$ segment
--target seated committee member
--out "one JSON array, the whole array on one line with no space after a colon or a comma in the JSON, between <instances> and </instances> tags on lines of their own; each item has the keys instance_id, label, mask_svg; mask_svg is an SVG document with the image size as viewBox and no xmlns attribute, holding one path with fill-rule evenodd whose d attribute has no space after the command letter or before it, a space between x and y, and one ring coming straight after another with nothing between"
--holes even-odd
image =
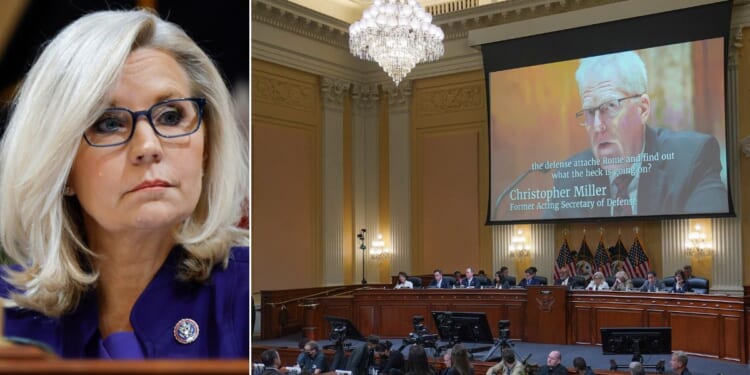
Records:
<instances>
[{"instance_id":1,"label":"seated committee member","mask_svg":"<svg viewBox=\"0 0 750 375\"><path fill-rule=\"evenodd\" d=\"M610 290L610 288L604 277L603 272L595 272L593 277L591 281L586 288L586 290L595 291Z\"/></svg>"},{"instance_id":2,"label":"seated committee member","mask_svg":"<svg viewBox=\"0 0 750 375\"><path fill-rule=\"evenodd\" d=\"M403 271L398 273L398 282L395 286L394 289L413 289L413 283L407 279L408 275L404 272Z\"/></svg>"},{"instance_id":3,"label":"seated committee member","mask_svg":"<svg viewBox=\"0 0 750 375\"><path fill-rule=\"evenodd\" d=\"M276 349L268 349L261 354L261 359L264 365L264 369L261 375L283 375L279 370L281 363L280 357Z\"/></svg>"},{"instance_id":4,"label":"seated committee member","mask_svg":"<svg viewBox=\"0 0 750 375\"><path fill-rule=\"evenodd\" d=\"M688 280L695 277L692 272L692 266L690 265L684 265L683 268L685 279L686 280Z\"/></svg>"},{"instance_id":5,"label":"seated committee member","mask_svg":"<svg viewBox=\"0 0 750 375\"><path fill-rule=\"evenodd\" d=\"M443 278L443 275L441 270L436 268L433 272L434 279L432 280L428 286L428 288L432 288L445 289L450 288L453 286L448 280Z\"/></svg>"},{"instance_id":6,"label":"seated committee member","mask_svg":"<svg viewBox=\"0 0 750 375\"><path fill-rule=\"evenodd\" d=\"M625 271L620 271L615 274L615 279L614 283L611 288L611 290L618 291L629 291L633 289L633 283L630 279Z\"/></svg>"},{"instance_id":7,"label":"seated committee member","mask_svg":"<svg viewBox=\"0 0 750 375\"><path fill-rule=\"evenodd\" d=\"M560 274L560 278L555 280L555 285L559 285L566 286L570 289L574 289L577 285L576 280L571 277L570 275L570 271L566 268L565 267L560 269L559 274Z\"/></svg>"},{"instance_id":8,"label":"seated committee member","mask_svg":"<svg viewBox=\"0 0 750 375\"><path fill-rule=\"evenodd\" d=\"M248 164L244 156L247 146L235 121L229 91L213 62L179 26L163 20L149 11L98 11L81 17L61 31L44 48L18 90L0 148L0 245L15 265L1 269L0 294L5 300L5 334L44 343L59 356L70 358L136 359L147 358L249 358L250 318L248 232L235 227L242 215L240 207L247 192Z\"/></svg>"},{"instance_id":9,"label":"seated committee member","mask_svg":"<svg viewBox=\"0 0 750 375\"><path fill-rule=\"evenodd\" d=\"M555 189L572 191L580 186L595 186L603 192L598 198L608 198L611 203L603 206L574 208L549 212L550 215L563 215L567 217L594 217L632 215L651 215L726 212L728 208L727 189L721 178L720 146L714 136L687 130L676 131L648 123L652 107L651 99L647 92L647 73L644 63L636 52L629 51L583 58L575 75L583 108L576 115L578 122L588 135L590 147L567 160L574 165L596 159L599 164L590 168L586 176L578 178L555 179ZM640 154L673 156L669 160L641 161Z\"/></svg>"},{"instance_id":10,"label":"seated committee member","mask_svg":"<svg viewBox=\"0 0 750 375\"><path fill-rule=\"evenodd\" d=\"M531 267L527 268L524 272L524 279L520 281L521 282L517 285L521 287L526 287L532 285L541 285L541 281L535 278L537 271L536 267Z\"/></svg>"},{"instance_id":11,"label":"seated committee member","mask_svg":"<svg viewBox=\"0 0 750 375\"><path fill-rule=\"evenodd\" d=\"M458 287L462 287L463 281L462 273L458 270L453 273L455 279L454 288Z\"/></svg>"},{"instance_id":12,"label":"seated committee member","mask_svg":"<svg viewBox=\"0 0 750 375\"><path fill-rule=\"evenodd\" d=\"M655 271L649 271L647 274L647 279L643 284L640 289L641 292L656 292L663 288L662 282L657 279L657 275Z\"/></svg>"},{"instance_id":13,"label":"seated committee member","mask_svg":"<svg viewBox=\"0 0 750 375\"><path fill-rule=\"evenodd\" d=\"M669 291L672 293L678 293L693 292L685 277L683 269L679 269L674 273L675 282L675 286Z\"/></svg>"},{"instance_id":14,"label":"seated committee member","mask_svg":"<svg viewBox=\"0 0 750 375\"><path fill-rule=\"evenodd\" d=\"M692 375L692 374L687 367L688 361L688 357L684 352L680 351L675 351L672 355L670 362L670 365L673 371L673 374L678 375Z\"/></svg>"},{"instance_id":15,"label":"seated committee member","mask_svg":"<svg viewBox=\"0 0 750 375\"><path fill-rule=\"evenodd\" d=\"M497 271L494 276L493 283L493 288L498 289L509 289L510 287L509 283L501 271Z\"/></svg>"},{"instance_id":16,"label":"seated committee member","mask_svg":"<svg viewBox=\"0 0 750 375\"><path fill-rule=\"evenodd\" d=\"M301 361L298 364L301 370L314 374L319 374L328 371L328 366L326 360L325 355L315 341L308 341L304 347L304 356L298 357Z\"/></svg>"},{"instance_id":17,"label":"seated committee member","mask_svg":"<svg viewBox=\"0 0 750 375\"><path fill-rule=\"evenodd\" d=\"M486 375L522 375L526 373L525 365L516 360L514 350L507 348L502 350L502 360L498 363L487 370Z\"/></svg>"},{"instance_id":18,"label":"seated committee member","mask_svg":"<svg viewBox=\"0 0 750 375\"><path fill-rule=\"evenodd\" d=\"M547 360L547 364L544 366L540 366L539 370L535 373L538 375L567 375L568 373L567 369L561 364L562 357L560 351L553 351L548 354Z\"/></svg>"},{"instance_id":19,"label":"seated committee member","mask_svg":"<svg viewBox=\"0 0 750 375\"><path fill-rule=\"evenodd\" d=\"M479 281L478 279L474 277L473 270L472 268L467 268L466 270L465 277L461 282L463 287L468 288L479 288L480 286Z\"/></svg>"}]
</instances>

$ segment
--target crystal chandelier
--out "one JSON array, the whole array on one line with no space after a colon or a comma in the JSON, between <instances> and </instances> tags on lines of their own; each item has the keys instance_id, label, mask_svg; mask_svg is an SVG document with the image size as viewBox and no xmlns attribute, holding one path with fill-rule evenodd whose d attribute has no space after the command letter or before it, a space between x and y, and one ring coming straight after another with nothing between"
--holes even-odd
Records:
<instances>
[{"instance_id":1,"label":"crystal chandelier","mask_svg":"<svg viewBox=\"0 0 750 375\"><path fill-rule=\"evenodd\" d=\"M393 80L396 85L412 70L417 63L435 61L443 55L444 51L443 42L444 34L441 28L431 24L432 18L416 0L375 0L373 5L364 11L362 19L352 24L349 29L349 40L350 52L354 55L365 60L377 62L381 67Z\"/></svg>"}]
</instances>

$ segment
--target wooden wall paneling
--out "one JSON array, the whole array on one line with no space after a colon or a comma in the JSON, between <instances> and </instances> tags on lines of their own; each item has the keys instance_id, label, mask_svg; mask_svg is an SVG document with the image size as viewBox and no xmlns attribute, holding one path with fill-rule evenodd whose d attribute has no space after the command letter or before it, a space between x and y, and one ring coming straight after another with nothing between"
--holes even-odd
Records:
<instances>
[{"instance_id":1,"label":"wooden wall paneling","mask_svg":"<svg viewBox=\"0 0 750 375\"><path fill-rule=\"evenodd\" d=\"M742 357L742 351L739 344L742 340L742 336L744 331L743 322L742 318L727 316L722 316L720 322L722 335L720 335L720 339L722 340L719 352L719 357L721 358L741 361Z\"/></svg>"},{"instance_id":2,"label":"wooden wall paneling","mask_svg":"<svg viewBox=\"0 0 750 375\"><path fill-rule=\"evenodd\" d=\"M646 325L650 327L663 327L668 325L667 317L668 317L667 313L663 310L658 310L650 309L646 311Z\"/></svg>"},{"instance_id":3,"label":"wooden wall paneling","mask_svg":"<svg viewBox=\"0 0 750 375\"><path fill-rule=\"evenodd\" d=\"M702 353L709 356L718 357L721 344L720 336L726 334L720 330L720 319L715 315L684 312L672 312L670 315L670 321L672 328L672 349L695 353ZM715 332L720 334L706 335L695 335L699 332Z\"/></svg>"},{"instance_id":4,"label":"wooden wall paneling","mask_svg":"<svg viewBox=\"0 0 750 375\"><path fill-rule=\"evenodd\" d=\"M596 326L592 320L594 319L594 313L592 307L573 307L572 321L574 342L576 344L594 344L594 327Z\"/></svg>"},{"instance_id":5,"label":"wooden wall paneling","mask_svg":"<svg viewBox=\"0 0 750 375\"><path fill-rule=\"evenodd\" d=\"M414 331L412 322L414 317L418 315L423 317L426 329L432 320L430 308L424 304L401 304L388 302L379 305L380 317L380 324L378 334L384 337L393 337L404 338ZM433 329L431 332L435 332Z\"/></svg>"}]
</instances>

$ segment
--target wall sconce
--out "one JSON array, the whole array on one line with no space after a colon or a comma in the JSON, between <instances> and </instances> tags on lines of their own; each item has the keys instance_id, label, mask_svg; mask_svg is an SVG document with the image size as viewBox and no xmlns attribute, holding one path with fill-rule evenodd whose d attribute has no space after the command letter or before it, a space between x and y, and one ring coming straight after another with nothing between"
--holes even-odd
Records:
<instances>
[{"instance_id":1,"label":"wall sconce","mask_svg":"<svg viewBox=\"0 0 750 375\"><path fill-rule=\"evenodd\" d=\"M690 256L694 256L699 257L708 256L712 254L712 247L710 242L706 241L707 235L702 230L701 226L697 223L695 226L695 231L691 231L688 235L688 239L685 244L687 254Z\"/></svg>"},{"instance_id":2,"label":"wall sconce","mask_svg":"<svg viewBox=\"0 0 750 375\"><path fill-rule=\"evenodd\" d=\"M519 229L517 232L517 235L511 237L511 243L509 247L510 257L513 258L528 258L530 255L530 247L526 242L526 238L523 234L523 231Z\"/></svg>"},{"instance_id":3,"label":"wall sconce","mask_svg":"<svg viewBox=\"0 0 750 375\"><path fill-rule=\"evenodd\" d=\"M391 250L385 247L385 243L383 240L382 234L378 234L375 240L372 241L370 251L370 257L371 259L380 261L389 258L391 255Z\"/></svg>"}]
</instances>

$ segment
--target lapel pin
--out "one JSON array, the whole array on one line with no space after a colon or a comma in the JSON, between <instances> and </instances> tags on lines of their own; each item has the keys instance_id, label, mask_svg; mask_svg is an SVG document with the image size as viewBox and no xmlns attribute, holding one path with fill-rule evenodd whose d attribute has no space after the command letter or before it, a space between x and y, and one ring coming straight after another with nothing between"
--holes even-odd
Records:
<instances>
[{"instance_id":1,"label":"lapel pin","mask_svg":"<svg viewBox=\"0 0 750 375\"><path fill-rule=\"evenodd\" d=\"M196 340L199 334L199 327L197 323L193 320L188 318L184 318L177 322L173 330L173 334L176 341L182 344L190 344Z\"/></svg>"}]
</instances>

